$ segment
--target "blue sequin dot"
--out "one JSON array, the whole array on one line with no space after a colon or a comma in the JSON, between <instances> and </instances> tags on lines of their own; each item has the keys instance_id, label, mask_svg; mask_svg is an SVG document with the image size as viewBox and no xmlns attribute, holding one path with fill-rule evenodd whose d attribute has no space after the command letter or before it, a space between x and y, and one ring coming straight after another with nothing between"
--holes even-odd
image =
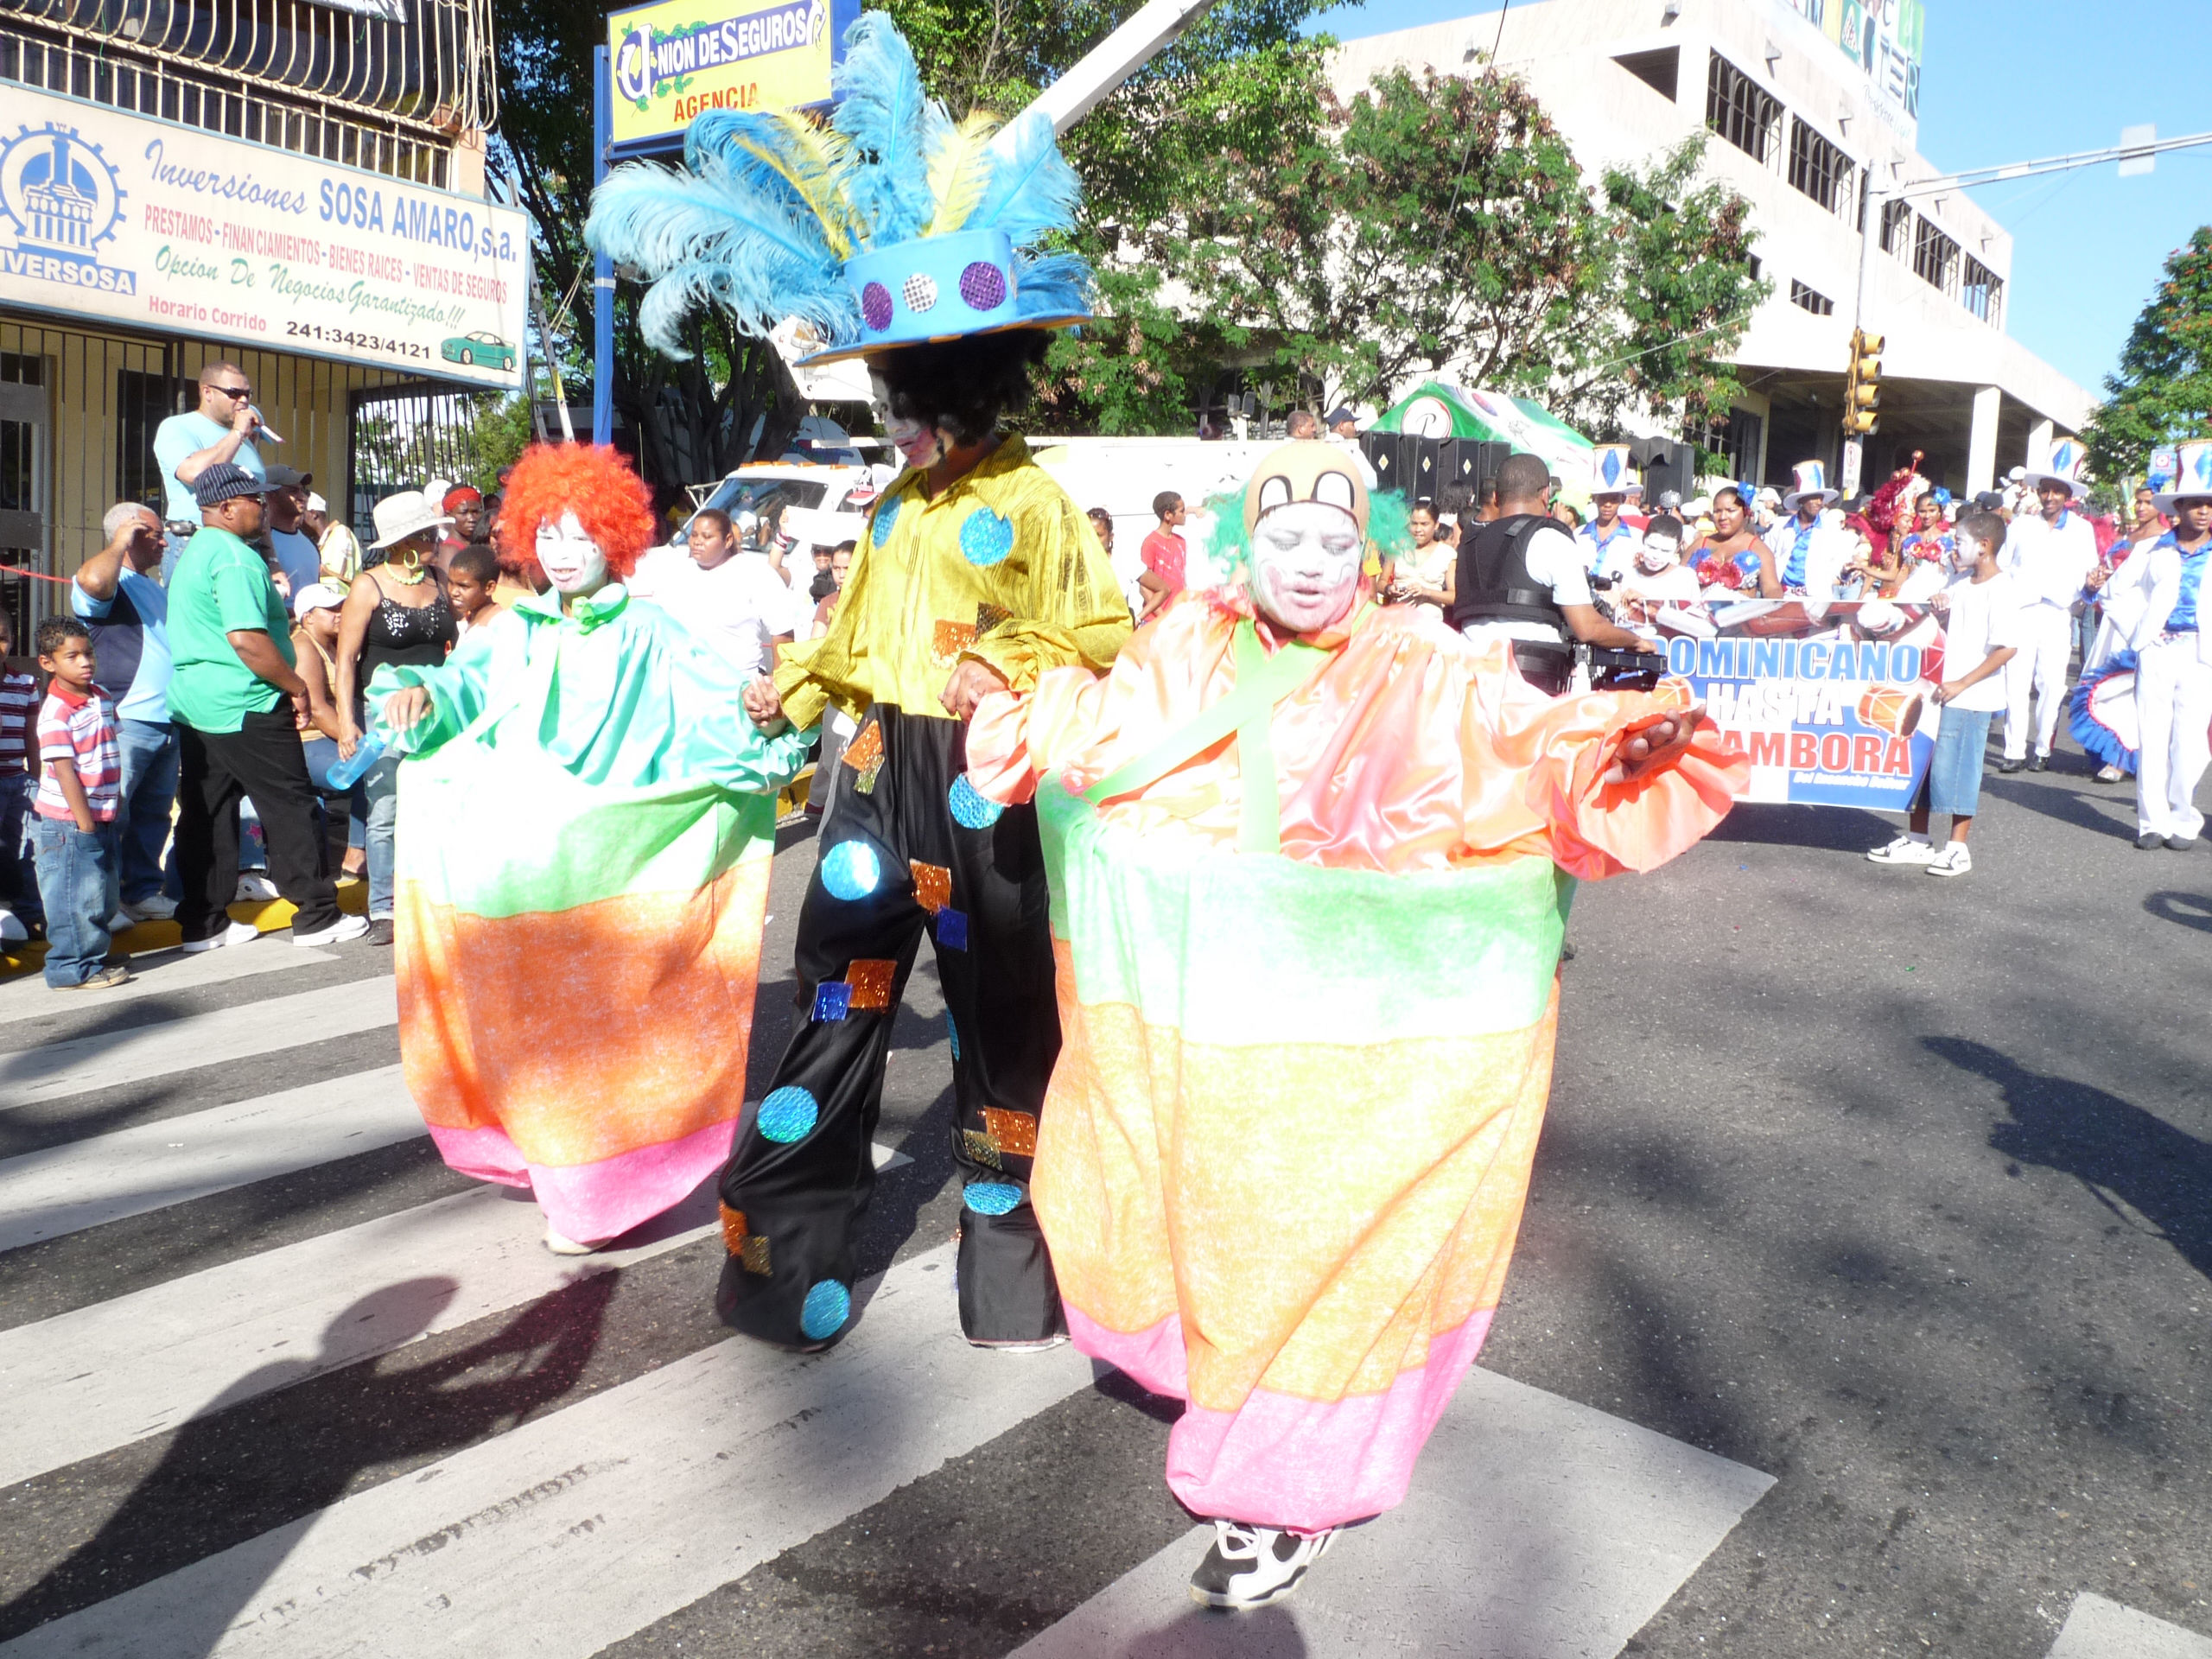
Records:
<instances>
[{"instance_id":1,"label":"blue sequin dot","mask_svg":"<svg viewBox=\"0 0 2212 1659\"><path fill-rule=\"evenodd\" d=\"M801 1313L800 1329L810 1339L821 1340L835 1334L845 1323L850 1312L850 1296L845 1286L835 1281L823 1281L813 1285L805 1296Z\"/></svg>"},{"instance_id":2,"label":"blue sequin dot","mask_svg":"<svg viewBox=\"0 0 2212 1659\"><path fill-rule=\"evenodd\" d=\"M1001 805L984 798L974 787L964 773L951 785L948 793L948 806L955 820L963 826L973 830L988 829L999 819L1004 810Z\"/></svg>"},{"instance_id":3,"label":"blue sequin dot","mask_svg":"<svg viewBox=\"0 0 2212 1659\"><path fill-rule=\"evenodd\" d=\"M893 494L880 500L876 508L869 532L869 542L877 548L885 545L893 531L900 510L902 497Z\"/></svg>"},{"instance_id":4,"label":"blue sequin dot","mask_svg":"<svg viewBox=\"0 0 2212 1659\"><path fill-rule=\"evenodd\" d=\"M818 1102L807 1089L797 1086L785 1086L771 1091L761 1103L757 1120L760 1134L770 1141L785 1144L799 1140L815 1126L819 1116Z\"/></svg>"},{"instance_id":5,"label":"blue sequin dot","mask_svg":"<svg viewBox=\"0 0 2212 1659\"><path fill-rule=\"evenodd\" d=\"M874 848L863 841L845 841L831 848L823 857L822 866L823 884L834 897L844 900L858 900L874 892L881 875L880 861Z\"/></svg>"},{"instance_id":6,"label":"blue sequin dot","mask_svg":"<svg viewBox=\"0 0 2212 1659\"><path fill-rule=\"evenodd\" d=\"M1008 1183L980 1181L968 1185L964 1189L963 1198L967 1208L986 1216L1001 1216L1008 1213L1022 1202L1022 1194L1020 1187Z\"/></svg>"},{"instance_id":7,"label":"blue sequin dot","mask_svg":"<svg viewBox=\"0 0 2212 1659\"><path fill-rule=\"evenodd\" d=\"M961 1058L960 1041L957 1028L951 1012L948 1009L945 1015L945 1020L950 1045L950 1057L956 1063Z\"/></svg>"},{"instance_id":8,"label":"blue sequin dot","mask_svg":"<svg viewBox=\"0 0 2212 1659\"><path fill-rule=\"evenodd\" d=\"M986 507L979 507L963 523L959 540L963 556L973 565L986 567L1001 563L1013 550L1014 534L1011 520Z\"/></svg>"}]
</instances>

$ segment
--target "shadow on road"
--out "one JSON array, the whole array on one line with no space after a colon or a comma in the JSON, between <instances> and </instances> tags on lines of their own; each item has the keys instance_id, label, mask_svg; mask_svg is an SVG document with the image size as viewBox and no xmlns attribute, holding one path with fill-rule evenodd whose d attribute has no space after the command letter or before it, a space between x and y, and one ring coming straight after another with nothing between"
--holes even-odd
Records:
<instances>
[{"instance_id":1,"label":"shadow on road","mask_svg":"<svg viewBox=\"0 0 2212 1659\"><path fill-rule=\"evenodd\" d=\"M2126 1224L2135 1224L2118 1205L2122 1203L2147 1220L2197 1271L2212 1278L2212 1146L2108 1091L2028 1069L1987 1046L1956 1038L1924 1038L1927 1049L1955 1065L1987 1077L1999 1086L2013 1121L1994 1126L1989 1146L2018 1161L2072 1175Z\"/></svg>"},{"instance_id":2,"label":"shadow on road","mask_svg":"<svg viewBox=\"0 0 2212 1659\"><path fill-rule=\"evenodd\" d=\"M1738 803L1707 839L1713 842L1796 847L1818 850L1861 854L1891 839L1897 831L1894 822L1864 810L1761 803Z\"/></svg>"},{"instance_id":3,"label":"shadow on road","mask_svg":"<svg viewBox=\"0 0 2212 1659\"><path fill-rule=\"evenodd\" d=\"M2202 894L2168 891L2152 893L2145 900L2144 908L2155 917L2202 931L2212 932L2212 898Z\"/></svg>"},{"instance_id":4,"label":"shadow on road","mask_svg":"<svg viewBox=\"0 0 2212 1659\"><path fill-rule=\"evenodd\" d=\"M215 1560L221 1553L310 1516L345 1497L368 1469L423 1464L524 1421L570 1393L595 1349L618 1274L600 1274L541 1300L485 1341L409 1368L407 1350L316 1378L317 1361L286 1361L251 1372L172 1435L166 1452L92 1537L0 1609L0 1642L195 1563L207 1561L188 1603L167 1607L160 1650L178 1656L209 1654L285 1557L282 1539ZM334 1319L321 1339L331 1348L353 1324L402 1312L419 1335L455 1294L451 1281L429 1278L387 1287L354 1303Z\"/></svg>"}]
</instances>

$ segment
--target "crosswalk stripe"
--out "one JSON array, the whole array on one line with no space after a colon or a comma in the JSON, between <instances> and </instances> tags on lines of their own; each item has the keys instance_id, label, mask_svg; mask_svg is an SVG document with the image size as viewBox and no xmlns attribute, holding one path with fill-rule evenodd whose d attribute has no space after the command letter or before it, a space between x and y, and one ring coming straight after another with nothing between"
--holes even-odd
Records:
<instances>
[{"instance_id":1,"label":"crosswalk stripe","mask_svg":"<svg viewBox=\"0 0 2212 1659\"><path fill-rule=\"evenodd\" d=\"M2212 1639L2090 1592L2078 1594L2047 1659L2212 1659Z\"/></svg>"},{"instance_id":2,"label":"crosswalk stripe","mask_svg":"<svg viewBox=\"0 0 2212 1659\"><path fill-rule=\"evenodd\" d=\"M275 949L227 948L190 957L175 949L130 958L131 980L119 987L91 994L55 990L37 973L25 973L0 984L0 1027L33 1018L106 1008L149 997L337 959L334 952L319 948L290 947Z\"/></svg>"},{"instance_id":3,"label":"crosswalk stripe","mask_svg":"<svg viewBox=\"0 0 2212 1659\"><path fill-rule=\"evenodd\" d=\"M1090 1384L1092 1368L1070 1348L1019 1357L973 1349L958 1334L949 1244L897 1264L880 1281L855 1337L827 1355L802 1360L740 1338L720 1344L23 1636L0 1650L9 1656L315 1655L317 1659L529 1652L541 1659L582 1659L724 1584Z\"/></svg>"},{"instance_id":4,"label":"crosswalk stripe","mask_svg":"<svg viewBox=\"0 0 2212 1659\"><path fill-rule=\"evenodd\" d=\"M11 1249L367 1151L426 1133L397 1064L76 1141L0 1160L0 1250Z\"/></svg>"},{"instance_id":5,"label":"crosswalk stripe","mask_svg":"<svg viewBox=\"0 0 2212 1659\"><path fill-rule=\"evenodd\" d=\"M140 1080L161 1073L238 1061L397 1023L395 978L380 976L108 1033L0 1052L0 1105L18 1106Z\"/></svg>"},{"instance_id":6,"label":"crosswalk stripe","mask_svg":"<svg viewBox=\"0 0 2212 1659\"><path fill-rule=\"evenodd\" d=\"M1513 1655L1515 1659L1576 1659L1618 1652L1774 1483L1771 1477L1558 1396L1478 1369L1470 1372L1424 1452L1407 1503L1372 1522L1342 1531L1288 1603L1230 1621L1192 1605L1186 1586L1213 1534L1211 1526L1194 1529L1018 1649L1018 1659L1093 1659L1106 1654L1141 1653L1157 1659L1266 1659L1292 1652L1316 1659L1360 1659L1381 1650Z\"/></svg>"}]
</instances>

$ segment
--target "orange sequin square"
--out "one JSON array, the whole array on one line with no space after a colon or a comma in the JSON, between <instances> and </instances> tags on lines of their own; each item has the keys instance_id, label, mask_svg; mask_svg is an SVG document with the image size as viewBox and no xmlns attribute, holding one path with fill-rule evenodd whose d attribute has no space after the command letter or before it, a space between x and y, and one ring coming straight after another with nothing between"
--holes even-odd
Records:
<instances>
[{"instance_id":1,"label":"orange sequin square","mask_svg":"<svg viewBox=\"0 0 2212 1659\"><path fill-rule=\"evenodd\" d=\"M951 890L950 871L945 868L910 860L916 901L925 910L934 915L950 903Z\"/></svg>"},{"instance_id":2,"label":"orange sequin square","mask_svg":"<svg viewBox=\"0 0 2212 1659\"><path fill-rule=\"evenodd\" d=\"M842 755L843 763L857 771L865 771L880 763L885 756L880 725L870 722L844 748Z\"/></svg>"},{"instance_id":3,"label":"orange sequin square","mask_svg":"<svg viewBox=\"0 0 2212 1659\"><path fill-rule=\"evenodd\" d=\"M940 619L934 621L931 646L932 655L941 664L949 664L976 642L977 636L976 625Z\"/></svg>"},{"instance_id":4,"label":"orange sequin square","mask_svg":"<svg viewBox=\"0 0 2212 1659\"><path fill-rule=\"evenodd\" d=\"M747 1220L743 1212L735 1211L726 1205L721 1205L719 1209L722 1234L727 1251L733 1255L739 1254L747 1232Z\"/></svg>"},{"instance_id":5,"label":"orange sequin square","mask_svg":"<svg viewBox=\"0 0 2212 1659\"><path fill-rule=\"evenodd\" d=\"M893 960L855 960L849 964L846 982L850 986L849 1007L853 1009L880 1010L890 1007L897 964Z\"/></svg>"},{"instance_id":6,"label":"orange sequin square","mask_svg":"<svg viewBox=\"0 0 2212 1659\"><path fill-rule=\"evenodd\" d=\"M1038 1125L1036 1117L1032 1114L997 1109L985 1109L982 1113L987 1130L1000 1151L1007 1155L1030 1157L1035 1154Z\"/></svg>"},{"instance_id":7,"label":"orange sequin square","mask_svg":"<svg viewBox=\"0 0 2212 1659\"><path fill-rule=\"evenodd\" d=\"M749 1233L746 1215L724 1205L720 1206L722 1234L728 1253L738 1260L743 1270L764 1276L769 1274L769 1242L765 1236Z\"/></svg>"}]
</instances>

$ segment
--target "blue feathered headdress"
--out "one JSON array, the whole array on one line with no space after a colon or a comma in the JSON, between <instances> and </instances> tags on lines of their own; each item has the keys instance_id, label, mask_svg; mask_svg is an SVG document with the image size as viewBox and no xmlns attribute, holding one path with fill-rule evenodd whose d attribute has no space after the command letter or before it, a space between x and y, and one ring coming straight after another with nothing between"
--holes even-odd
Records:
<instances>
[{"instance_id":1,"label":"blue feathered headdress","mask_svg":"<svg viewBox=\"0 0 2212 1659\"><path fill-rule=\"evenodd\" d=\"M1088 318L1089 268L1074 255L1037 251L1044 239L1072 229L1080 184L1058 149L1050 118L1033 111L1005 129L981 112L957 122L925 93L912 49L886 15L868 12L852 24L833 83L838 105L828 125L801 113L709 111L689 128L683 170L645 162L613 169L596 190L585 235L594 251L643 272L651 283L639 313L646 340L670 356L688 356L677 333L683 317L704 303L723 306L744 331L765 337L786 318L797 318L823 346L809 362L1006 328L1058 327Z\"/></svg>"}]
</instances>

